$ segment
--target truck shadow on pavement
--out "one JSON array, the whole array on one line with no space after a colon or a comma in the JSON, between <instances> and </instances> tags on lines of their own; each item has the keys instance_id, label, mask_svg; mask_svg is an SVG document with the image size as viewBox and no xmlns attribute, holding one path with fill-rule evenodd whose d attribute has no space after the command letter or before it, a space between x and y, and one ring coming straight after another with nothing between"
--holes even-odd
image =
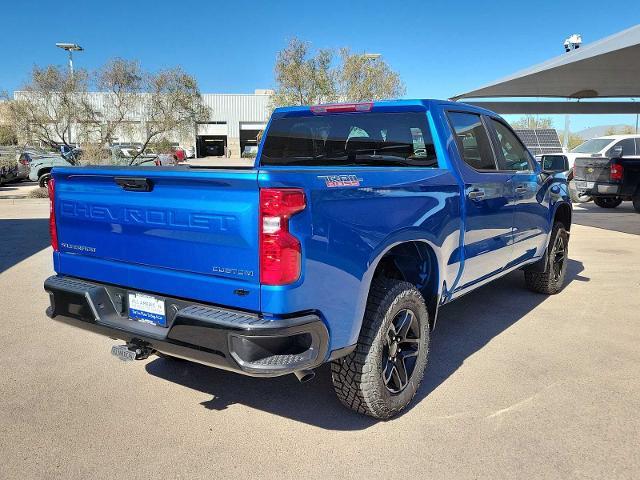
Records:
<instances>
[{"instance_id":1,"label":"truck shadow on pavement","mask_svg":"<svg viewBox=\"0 0 640 480\"><path fill-rule=\"evenodd\" d=\"M45 218L31 218L29 219L0 219L0 273L1 273L38 252L50 246L50 240L48 228L48 224L49 220Z\"/></svg>"},{"instance_id":2,"label":"truck shadow on pavement","mask_svg":"<svg viewBox=\"0 0 640 480\"><path fill-rule=\"evenodd\" d=\"M357 414L343 407L335 397L331 383L329 365L324 365L316 370L316 377L310 382L301 384L291 375L270 379L252 378L185 361L168 359L156 359L146 364L146 371L153 376L202 392L213 397L200 404L211 411L222 411L236 403L325 429L347 431L365 429L375 424L377 420ZM493 338L511 326L545 300L546 296L533 293L525 289L522 272L514 272L442 308L432 339L429 364L421 387L412 403L403 414L407 413L455 372L469 356L481 349ZM582 262L569 260L566 281L567 285L573 281L590 281L579 274L583 271Z\"/></svg>"}]
</instances>

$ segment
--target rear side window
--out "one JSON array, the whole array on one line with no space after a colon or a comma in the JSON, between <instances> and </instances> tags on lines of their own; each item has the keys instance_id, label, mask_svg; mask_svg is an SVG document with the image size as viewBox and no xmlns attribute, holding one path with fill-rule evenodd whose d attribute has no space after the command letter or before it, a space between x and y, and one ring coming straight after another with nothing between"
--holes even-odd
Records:
<instances>
[{"instance_id":1,"label":"rear side window","mask_svg":"<svg viewBox=\"0 0 640 480\"><path fill-rule=\"evenodd\" d=\"M365 113L361 112L294 117L274 118L269 127L262 152L261 165L297 165L320 166L345 165L362 166L399 166L438 167L433 141L424 112L391 113Z\"/></svg>"},{"instance_id":2,"label":"rear side window","mask_svg":"<svg viewBox=\"0 0 640 480\"><path fill-rule=\"evenodd\" d=\"M450 122L455 134L457 144L463 161L476 170L496 170L496 165L488 134L483 124L479 115L470 113L454 112L449 112L448 115Z\"/></svg>"},{"instance_id":3,"label":"rear side window","mask_svg":"<svg viewBox=\"0 0 640 480\"><path fill-rule=\"evenodd\" d=\"M613 150L617 147L622 147L622 157L628 156L632 156L636 155L636 149L635 142L633 138L628 138L622 140L618 142L607 152L607 156L610 157L614 156Z\"/></svg>"},{"instance_id":4,"label":"rear side window","mask_svg":"<svg viewBox=\"0 0 640 480\"><path fill-rule=\"evenodd\" d=\"M497 120L491 119L492 124L493 124L502 154L498 159L500 170L509 170L524 171L531 170L532 166L530 162L530 157L525 147L516 135L506 126Z\"/></svg>"}]
</instances>

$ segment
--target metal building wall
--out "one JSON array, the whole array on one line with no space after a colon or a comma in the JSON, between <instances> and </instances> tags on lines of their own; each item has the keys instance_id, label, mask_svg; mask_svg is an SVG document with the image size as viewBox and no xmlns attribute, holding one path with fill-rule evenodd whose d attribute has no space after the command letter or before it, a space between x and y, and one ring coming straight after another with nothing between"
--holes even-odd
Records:
<instances>
[{"instance_id":1,"label":"metal building wall","mask_svg":"<svg viewBox=\"0 0 640 480\"><path fill-rule=\"evenodd\" d=\"M239 152L240 124L245 123L264 125L268 119L268 108L270 95L266 94L216 94L206 93L202 95L204 103L211 108L210 122L226 122L228 142L234 148L234 152ZM88 101L97 111L102 112L104 118L108 118L115 113L110 111L111 104L107 92L90 92L88 96ZM127 121L140 123L141 129L145 119L143 109L139 108L128 116ZM17 91L13 93L16 99L24 98L26 92ZM132 141L139 141L138 138L132 139ZM194 135L197 130L194 125Z\"/></svg>"},{"instance_id":2,"label":"metal building wall","mask_svg":"<svg viewBox=\"0 0 640 480\"><path fill-rule=\"evenodd\" d=\"M203 94L203 102L212 110L211 121L223 121L227 123L228 129L228 136L231 138L239 138L240 134L240 122L261 123L266 123L268 119L268 113L269 95L239 94Z\"/></svg>"}]
</instances>

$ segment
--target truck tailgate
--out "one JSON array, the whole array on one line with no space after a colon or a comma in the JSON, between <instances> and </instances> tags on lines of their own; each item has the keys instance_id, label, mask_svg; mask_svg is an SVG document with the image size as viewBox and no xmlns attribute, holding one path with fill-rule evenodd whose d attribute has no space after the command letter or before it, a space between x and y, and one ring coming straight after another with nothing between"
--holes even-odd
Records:
<instances>
[{"instance_id":1,"label":"truck tailgate","mask_svg":"<svg viewBox=\"0 0 640 480\"><path fill-rule=\"evenodd\" d=\"M249 309L259 309L258 216L259 195L256 170L212 170L162 169L155 167L130 169L93 167L60 169L54 172L56 217L60 252L56 264L59 273L107 282L131 288ZM135 186L147 185L150 191L135 190Z\"/></svg>"},{"instance_id":2,"label":"truck tailgate","mask_svg":"<svg viewBox=\"0 0 640 480\"><path fill-rule=\"evenodd\" d=\"M610 182L610 159L606 158L595 158L576 158L574 165L574 178L576 181L599 182Z\"/></svg>"}]
</instances>

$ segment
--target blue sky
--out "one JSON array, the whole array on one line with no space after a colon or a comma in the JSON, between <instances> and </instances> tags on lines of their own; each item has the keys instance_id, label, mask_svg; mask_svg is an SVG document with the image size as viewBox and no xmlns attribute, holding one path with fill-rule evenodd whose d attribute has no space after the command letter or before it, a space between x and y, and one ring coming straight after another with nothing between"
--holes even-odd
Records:
<instances>
[{"instance_id":1,"label":"blue sky","mask_svg":"<svg viewBox=\"0 0 640 480\"><path fill-rule=\"evenodd\" d=\"M60 41L80 43L86 50L74 56L76 67L95 68L114 56L138 60L149 70L178 65L198 78L202 92L244 93L273 86L273 65L276 54L293 35L310 42L316 47L350 47L356 51L379 52L401 75L407 87L407 97L445 98L481 85L562 53L562 41L571 33L581 33L585 42L591 42L640 22L638 0L620 0L610 9L601 1L586 0L565 4L555 1L462 1L450 2L370 0L366 1L223 1L114 0L102 2L72 0L64 2L8 2L2 7L3 25L3 67L0 71L0 90L13 91L23 83L33 65L64 64L67 56L53 45ZM572 130L605 123L636 123L633 115L572 116ZM562 117L554 117L557 128L563 128Z\"/></svg>"}]
</instances>

